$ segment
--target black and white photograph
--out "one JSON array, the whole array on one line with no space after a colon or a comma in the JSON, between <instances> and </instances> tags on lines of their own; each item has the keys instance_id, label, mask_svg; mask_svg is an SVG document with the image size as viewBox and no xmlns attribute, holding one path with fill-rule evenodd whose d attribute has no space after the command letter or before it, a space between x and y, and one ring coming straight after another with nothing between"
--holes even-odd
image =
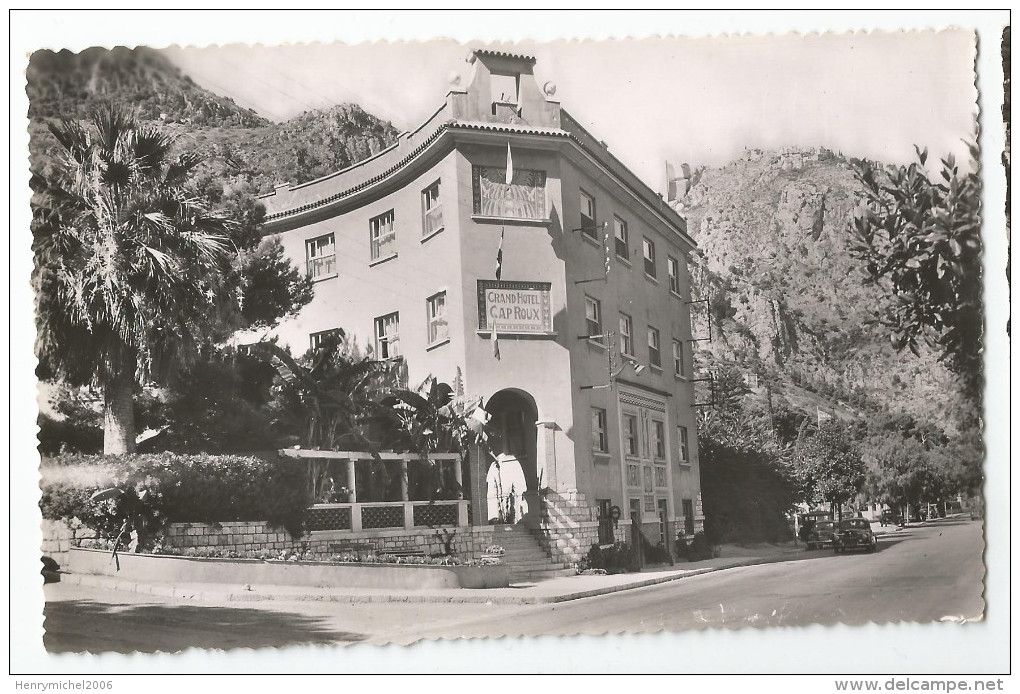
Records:
<instances>
[{"instance_id":1,"label":"black and white photograph","mask_svg":"<svg viewBox=\"0 0 1020 694\"><path fill-rule=\"evenodd\" d=\"M11 603L24 585L25 664L32 673L341 672L912 673L976 675L1008 672L1009 494L1008 315L1009 15L1001 12L903 17L789 12L756 31L718 14L637 13L617 34L576 36L571 12L416 13L102 12L118 28L92 34L101 18L24 11L19 23L39 29L12 46L11 403ZM160 40L133 28L169 20ZM626 13L595 16L610 27Z\"/></svg>"}]
</instances>

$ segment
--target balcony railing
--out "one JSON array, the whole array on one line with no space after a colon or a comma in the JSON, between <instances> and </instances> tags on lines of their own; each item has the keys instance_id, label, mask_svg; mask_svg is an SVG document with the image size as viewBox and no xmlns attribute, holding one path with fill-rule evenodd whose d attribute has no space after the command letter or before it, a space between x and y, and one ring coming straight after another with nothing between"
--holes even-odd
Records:
<instances>
[{"instance_id":1,"label":"balcony railing","mask_svg":"<svg viewBox=\"0 0 1020 694\"><path fill-rule=\"evenodd\" d=\"M324 277L336 274L336 259L335 255L330 255L326 256L321 256L308 259L306 264L307 274L310 278Z\"/></svg>"},{"instance_id":2,"label":"balcony railing","mask_svg":"<svg viewBox=\"0 0 1020 694\"><path fill-rule=\"evenodd\" d=\"M442 207L436 206L426 212L424 216L423 236L427 236L432 234L444 227Z\"/></svg>"},{"instance_id":3,"label":"balcony railing","mask_svg":"<svg viewBox=\"0 0 1020 694\"><path fill-rule=\"evenodd\" d=\"M376 237L371 240L371 260L379 260L390 256L396 253L396 234L392 231L384 235Z\"/></svg>"}]
</instances>

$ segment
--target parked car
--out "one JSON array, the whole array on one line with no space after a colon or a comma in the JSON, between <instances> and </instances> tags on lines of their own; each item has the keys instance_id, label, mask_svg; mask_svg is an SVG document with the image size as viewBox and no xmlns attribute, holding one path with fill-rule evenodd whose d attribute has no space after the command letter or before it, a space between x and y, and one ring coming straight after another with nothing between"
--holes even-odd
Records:
<instances>
[{"instance_id":1,"label":"parked car","mask_svg":"<svg viewBox=\"0 0 1020 694\"><path fill-rule=\"evenodd\" d=\"M807 545L808 549L820 548L832 545L835 539L836 527L835 521L829 520L818 520L811 529L807 537Z\"/></svg>"},{"instance_id":2,"label":"parked car","mask_svg":"<svg viewBox=\"0 0 1020 694\"><path fill-rule=\"evenodd\" d=\"M842 520L839 524L838 530L835 534L833 546L835 554L857 549L863 549L870 552L877 550L877 539L872 530L870 522L864 517L857 517Z\"/></svg>"},{"instance_id":3,"label":"parked car","mask_svg":"<svg viewBox=\"0 0 1020 694\"><path fill-rule=\"evenodd\" d=\"M898 525L901 521L901 517L899 512L894 509L884 509L881 514L880 521L882 527L889 525Z\"/></svg>"},{"instance_id":4,"label":"parked car","mask_svg":"<svg viewBox=\"0 0 1020 694\"><path fill-rule=\"evenodd\" d=\"M822 511L818 510L798 514L798 519L800 528L798 536L801 541L808 543L808 539L814 528L816 523L820 520L831 520L832 518L830 511Z\"/></svg>"}]
</instances>

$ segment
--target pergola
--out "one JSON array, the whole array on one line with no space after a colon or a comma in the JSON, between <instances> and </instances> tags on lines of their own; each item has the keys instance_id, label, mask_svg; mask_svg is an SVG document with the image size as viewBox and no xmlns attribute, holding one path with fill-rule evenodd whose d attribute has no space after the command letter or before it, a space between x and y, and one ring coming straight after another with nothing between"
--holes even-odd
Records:
<instances>
[{"instance_id":1,"label":"pergola","mask_svg":"<svg viewBox=\"0 0 1020 694\"><path fill-rule=\"evenodd\" d=\"M468 501L463 498L463 458L458 453L433 453L428 455L428 462L440 466L440 473L452 473L456 491L455 499L413 498L411 480L412 465L423 462L418 453L405 453L290 449L279 450L281 456L307 461L309 482L313 503L306 513L306 526L309 531L357 531L379 529L407 529L443 526L468 526ZM370 487L374 465L392 466L399 464L399 498L372 498L387 495ZM335 492L337 464L342 464L344 487L342 494ZM325 478L330 480L331 488L324 489ZM365 478L359 477L359 463ZM359 485L365 498L359 498ZM340 496L342 500L323 496Z\"/></svg>"}]
</instances>

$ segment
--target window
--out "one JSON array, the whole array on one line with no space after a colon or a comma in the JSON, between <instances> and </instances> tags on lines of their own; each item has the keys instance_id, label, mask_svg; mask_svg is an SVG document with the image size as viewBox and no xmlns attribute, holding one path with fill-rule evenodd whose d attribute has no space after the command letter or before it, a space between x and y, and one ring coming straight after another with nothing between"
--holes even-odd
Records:
<instances>
[{"instance_id":1,"label":"window","mask_svg":"<svg viewBox=\"0 0 1020 694\"><path fill-rule=\"evenodd\" d=\"M396 254L395 243L394 213L392 210L370 220L371 260L377 260Z\"/></svg>"},{"instance_id":2,"label":"window","mask_svg":"<svg viewBox=\"0 0 1020 694\"><path fill-rule=\"evenodd\" d=\"M382 360L395 358L400 355L399 344L399 314L395 312L375 319L376 354L378 359Z\"/></svg>"},{"instance_id":3,"label":"window","mask_svg":"<svg viewBox=\"0 0 1020 694\"><path fill-rule=\"evenodd\" d=\"M643 242L644 268L645 274L652 278L656 278L655 249L654 242L644 237Z\"/></svg>"},{"instance_id":4,"label":"window","mask_svg":"<svg viewBox=\"0 0 1020 694\"><path fill-rule=\"evenodd\" d=\"M678 426L678 440L679 448L678 453L680 464L689 464L688 434L688 430L686 426Z\"/></svg>"},{"instance_id":5,"label":"window","mask_svg":"<svg viewBox=\"0 0 1020 694\"><path fill-rule=\"evenodd\" d=\"M653 442L654 456L656 459L663 460L666 458L666 448L664 422L653 420Z\"/></svg>"},{"instance_id":6,"label":"window","mask_svg":"<svg viewBox=\"0 0 1020 694\"><path fill-rule=\"evenodd\" d=\"M614 226L615 248L616 255L623 260L629 260L629 240L627 223L618 217L614 217Z\"/></svg>"},{"instance_id":7,"label":"window","mask_svg":"<svg viewBox=\"0 0 1020 694\"><path fill-rule=\"evenodd\" d=\"M649 361L653 367L661 368L660 333L655 327L648 327L648 339Z\"/></svg>"},{"instance_id":8,"label":"window","mask_svg":"<svg viewBox=\"0 0 1020 694\"><path fill-rule=\"evenodd\" d=\"M582 232L591 238L597 239L597 228L596 207L594 197L581 190L580 193L580 204L581 226Z\"/></svg>"},{"instance_id":9,"label":"window","mask_svg":"<svg viewBox=\"0 0 1020 694\"><path fill-rule=\"evenodd\" d=\"M681 377L685 376L685 369L683 343L678 340L672 340L672 352L674 367L674 374Z\"/></svg>"},{"instance_id":10,"label":"window","mask_svg":"<svg viewBox=\"0 0 1020 694\"><path fill-rule=\"evenodd\" d=\"M605 338L602 334L601 311L601 306L600 301L589 296L585 296L586 320L586 335L591 336L599 335L601 337L591 338L594 342L605 345Z\"/></svg>"},{"instance_id":11,"label":"window","mask_svg":"<svg viewBox=\"0 0 1020 694\"><path fill-rule=\"evenodd\" d=\"M607 413L605 409L599 408L592 408L591 413L592 441L592 450L601 453L608 453L607 420Z\"/></svg>"},{"instance_id":12,"label":"window","mask_svg":"<svg viewBox=\"0 0 1020 694\"><path fill-rule=\"evenodd\" d=\"M306 270L309 277L314 278L331 276L336 274L336 267L334 234L329 234L306 240Z\"/></svg>"},{"instance_id":13,"label":"window","mask_svg":"<svg viewBox=\"0 0 1020 694\"><path fill-rule=\"evenodd\" d=\"M679 297L680 295L679 261L671 256L667 256L668 276L669 286L670 292Z\"/></svg>"},{"instance_id":14,"label":"window","mask_svg":"<svg viewBox=\"0 0 1020 694\"><path fill-rule=\"evenodd\" d=\"M447 339L449 334L446 313L446 292L441 292L427 299L428 340L428 344L434 344Z\"/></svg>"},{"instance_id":15,"label":"window","mask_svg":"<svg viewBox=\"0 0 1020 694\"><path fill-rule=\"evenodd\" d=\"M619 319L620 349L621 353L626 355L633 356L634 352L633 348L632 321L629 315L621 313Z\"/></svg>"},{"instance_id":16,"label":"window","mask_svg":"<svg viewBox=\"0 0 1020 694\"><path fill-rule=\"evenodd\" d=\"M623 419L624 423L625 454L631 456L635 456L639 455L638 446L638 441L637 418L633 415L624 415Z\"/></svg>"},{"instance_id":17,"label":"window","mask_svg":"<svg viewBox=\"0 0 1020 694\"><path fill-rule=\"evenodd\" d=\"M440 182L437 181L422 192L423 228L423 236L428 236L441 230L444 226L442 208L439 196L440 192Z\"/></svg>"},{"instance_id":18,"label":"window","mask_svg":"<svg viewBox=\"0 0 1020 694\"><path fill-rule=\"evenodd\" d=\"M472 170L473 182L473 214L488 217L506 219L523 219L544 221L548 219L545 194L546 176L544 171L520 169L514 168L511 185L506 185L506 169L502 167L486 167L474 166Z\"/></svg>"},{"instance_id":19,"label":"window","mask_svg":"<svg viewBox=\"0 0 1020 694\"><path fill-rule=\"evenodd\" d=\"M653 478L653 467L647 464L644 468L644 491L648 493L653 492L654 481ZM654 504L651 510L654 511Z\"/></svg>"},{"instance_id":20,"label":"window","mask_svg":"<svg viewBox=\"0 0 1020 694\"><path fill-rule=\"evenodd\" d=\"M649 513L654 513L656 509L655 508L655 496L648 495L644 497L644 512Z\"/></svg>"},{"instance_id":21,"label":"window","mask_svg":"<svg viewBox=\"0 0 1020 694\"><path fill-rule=\"evenodd\" d=\"M309 334L309 339L310 349L315 350L321 347L328 337L338 334L341 331L337 328L325 330Z\"/></svg>"}]
</instances>

